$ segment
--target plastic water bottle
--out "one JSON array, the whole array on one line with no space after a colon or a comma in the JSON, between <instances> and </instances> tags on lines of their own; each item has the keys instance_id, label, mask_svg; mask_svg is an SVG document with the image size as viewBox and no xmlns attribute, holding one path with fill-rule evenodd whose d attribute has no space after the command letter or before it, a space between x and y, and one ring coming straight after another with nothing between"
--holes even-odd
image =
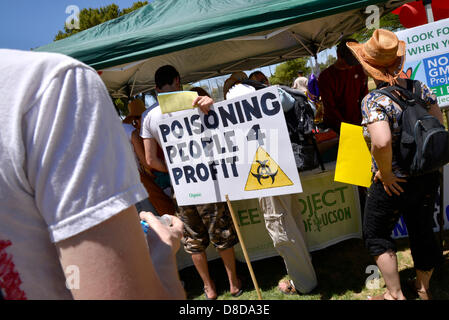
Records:
<instances>
[{"instance_id":1,"label":"plastic water bottle","mask_svg":"<svg viewBox=\"0 0 449 320\"><path fill-rule=\"evenodd\" d=\"M161 217L157 216L156 217L161 223L167 226L171 226L171 221L172 219L170 215L166 214L162 216ZM148 234L149 227L150 227L148 223L145 221L141 220L141 223L140 221L143 230L145 234Z\"/></svg>"}]
</instances>

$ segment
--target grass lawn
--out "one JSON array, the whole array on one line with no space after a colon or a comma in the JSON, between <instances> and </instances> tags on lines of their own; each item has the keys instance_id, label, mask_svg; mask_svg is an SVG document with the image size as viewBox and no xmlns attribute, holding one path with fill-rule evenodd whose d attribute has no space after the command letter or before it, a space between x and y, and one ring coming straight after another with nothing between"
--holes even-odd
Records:
<instances>
[{"instance_id":1,"label":"grass lawn","mask_svg":"<svg viewBox=\"0 0 449 320\"><path fill-rule=\"evenodd\" d=\"M318 279L318 285L311 293L302 295L285 295L277 289L278 282L287 277L284 263L281 257L275 257L252 262L253 269L264 300L366 300L368 295L374 295L382 293L384 289L384 281L380 279L380 289L366 289L365 282L372 272L366 273L366 268L370 265L375 265L374 260L367 253L361 239L350 239L322 250L312 252L312 259ZM211 275L215 282L220 300L258 300L257 294L255 290L246 264L237 262L238 273L243 279L245 284L245 291L239 298L231 297L224 267L220 259L209 261ZM441 266L435 269L431 282L431 289L434 299L443 300L449 300L449 230L443 234L443 244L444 260ZM417 299L405 285L406 280L410 277L415 275L407 238L397 240L400 276L404 293L408 299ZM185 284L185 288L189 299L198 300L205 299L202 289L202 282L194 267L189 267L180 271L180 275Z\"/></svg>"}]
</instances>

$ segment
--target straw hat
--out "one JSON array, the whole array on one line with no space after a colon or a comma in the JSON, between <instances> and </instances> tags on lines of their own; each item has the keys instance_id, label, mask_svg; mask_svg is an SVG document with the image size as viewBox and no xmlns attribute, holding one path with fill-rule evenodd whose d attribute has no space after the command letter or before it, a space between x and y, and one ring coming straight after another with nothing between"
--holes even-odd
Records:
<instances>
[{"instance_id":1,"label":"straw hat","mask_svg":"<svg viewBox=\"0 0 449 320\"><path fill-rule=\"evenodd\" d=\"M144 111L146 110L145 105L143 101L139 99L135 99L128 104L128 108L129 112L127 117L123 120L123 123L131 123L137 116L137 118L141 116Z\"/></svg>"},{"instance_id":2,"label":"straw hat","mask_svg":"<svg viewBox=\"0 0 449 320\"><path fill-rule=\"evenodd\" d=\"M226 100L226 95L230 88L236 84L236 83L241 82L248 79L248 77L244 72L240 71L241 72L235 72L231 74L230 78L229 78L225 81L223 89L224 97Z\"/></svg>"},{"instance_id":3,"label":"straw hat","mask_svg":"<svg viewBox=\"0 0 449 320\"><path fill-rule=\"evenodd\" d=\"M362 44L354 42L347 42L347 46L362 65L364 69L372 78L390 83L390 86L398 78L403 68L405 60L405 49L406 45L404 41L400 41L393 32L383 29L377 29L366 43Z\"/></svg>"}]
</instances>

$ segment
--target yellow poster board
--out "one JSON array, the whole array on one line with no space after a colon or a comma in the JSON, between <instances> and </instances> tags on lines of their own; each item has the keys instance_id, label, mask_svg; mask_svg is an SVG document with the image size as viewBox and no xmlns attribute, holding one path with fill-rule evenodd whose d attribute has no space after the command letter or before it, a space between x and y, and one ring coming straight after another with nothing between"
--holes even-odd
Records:
<instances>
[{"instance_id":1,"label":"yellow poster board","mask_svg":"<svg viewBox=\"0 0 449 320\"><path fill-rule=\"evenodd\" d=\"M162 113L169 113L189 109L193 109L194 107L192 104L196 97L198 97L198 93L194 91L180 91L178 92L160 93L157 97Z\"/></svg>"},{"instance_id":2,"label":"yellow poster board","mask_svg":"<svg viewBox=\"0 0 449 320\"><path fill-rule=\"evenodd\" d=\"M365 187L369 187L371 183L371 155L363 135L363 127L346 123L342 123L341 126L339 143L334 181L341 182Z\"/></svg>"}]
</instances>

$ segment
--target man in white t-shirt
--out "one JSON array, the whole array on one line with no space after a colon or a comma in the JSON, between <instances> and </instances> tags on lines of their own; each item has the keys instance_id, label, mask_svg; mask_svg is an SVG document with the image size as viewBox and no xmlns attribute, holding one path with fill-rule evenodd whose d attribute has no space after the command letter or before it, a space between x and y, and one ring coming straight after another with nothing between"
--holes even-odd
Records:
<instances>
[{"instance_id":1,"label":"man in white t-shirt","mask_svg":"<svg viewBox=\"0 0 449 320\"><path fill-rule=\"evenodd\" d=\"M298 76L295 80L292 87L294 89L296 89L300 91L305 94L307 91L308 80L304 75L303 71L301 70L298 71Z\"/></svg>"},{"instance_id":2,"label":"man in white t-shirt","mask_svg":"<svg viewBox=\"0 0 449 320\"><path fill-rule=\"evenodd\" d=\"M235 260L234 245L238 243L237 235L233 225L229 210L223 202L201 205L181 206L177 214L184 223L183 243L185 251L191 254L194 264L204 284L204 292L206 299L217 299L217 294L215 285L210 276L206 253L206 249L210 242L217 249L224 263L230 285L230 293L234 296L242 295L242 282L237 276ZM141 135L144 141L147 164L151 167L162 172L168 172L163 155L157 150L161 145L157 131L160 120L190 112L185 110L174 113L162 114L160 105L143 114L142 119ZM180 91L182 87L179 73L173 66L167 65L159 68L155 74L156 89L157 93ZM203 112L207 114L214 100L207 96L199 96L192 102Z\"/></svg>"},{"instance_id":3,"label":"man in white t-shirt","mask_svg":"<svg viewBox=\"0 0 449 320\"><path fill-rule=\"evenodd\" d=\"M148 196L141 184L132 151L108 93L96 71L80 62L62 55L11 50L0 50L0 74L2 78L0 86L2 124L0 128L0 239L0 290L4 299L181 299L186 297L177 275L175 256L183 223L173 217L173 227L166 227L150 213L142 213L141 217L150 224L150 236L147 244L134 204Z\"/></svg>"}]
</instances>

